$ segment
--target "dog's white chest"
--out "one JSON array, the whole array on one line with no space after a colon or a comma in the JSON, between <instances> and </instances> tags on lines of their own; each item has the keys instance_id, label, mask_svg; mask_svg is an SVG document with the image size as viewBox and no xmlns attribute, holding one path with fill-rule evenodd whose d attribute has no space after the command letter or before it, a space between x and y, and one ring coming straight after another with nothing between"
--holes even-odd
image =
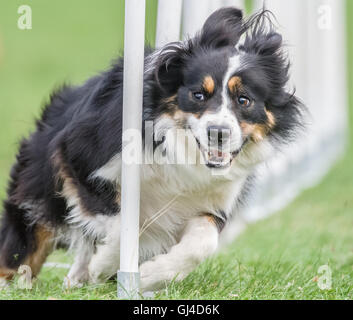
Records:
<instances>
[{"instance_id":1,"label":"dog's white chest","mask_svg":"<svg viewBox=\"0 0 353 320\"><path fill-rule=\"evenodd\" d=\"M195 168L192 176L188 175L188 171L183 167L170 167L167 172L160 172L164 168L144 167L141 189L141 203L140 226L141 239L140 243L143 254L149 257L161 252L165 252L173 245L178 242L180 236L186 224L186 222L198 215L209 214L217 214L221 210L230 215L232 207L242 188L245 181L246 177L235 180L228 180L214 179L210 176L204 175Z\"/></svg>"}]
</instances>

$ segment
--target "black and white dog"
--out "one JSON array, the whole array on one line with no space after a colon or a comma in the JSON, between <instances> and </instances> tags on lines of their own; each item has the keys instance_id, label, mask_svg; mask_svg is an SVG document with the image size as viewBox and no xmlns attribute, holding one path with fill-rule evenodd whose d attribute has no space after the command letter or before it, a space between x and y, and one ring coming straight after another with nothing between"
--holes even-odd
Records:
<instances>
[{"instance_id":1,"label":"black and white dog","mask_svg":"<svg viewBox=\"0 0 353 320\"><path fill-rule=\"evenodd\" d=\"M172 43L159 50L147 52L145 58L143 124L152 123L153 143L144 147L144 159L154 159L141 164L140 269L142 290L159 289L172 279L181 280L202 261L217 250L219 234L232 213L243 199L256 165L266 160L279 146L290 141L302 123L303 106L294 95L286 90L289 64L283 51L282 37L274 31L269 12L264 11L245 20L240 10L230 7L217 10L208 18L200 32L193 38L183 42ZM16 162L12 169L0 232L0 280L3 285L14 276L20 265L29 265L35 277L49 254L56 246L64 246L76 251L76 257L65 281L66 287L79 286L86 282L96 283L111 278L119 267L120 207L120 185L122 154L122 104L123 62L121 58L111 69L89 80L81 87L65 87L53 94L37 124L36 130L29 138L22 141ZM194 163L181 162L179 148L186 146L190 150L197 150ZM184 131L183 139L173 134L179 129ZM142 139L148 139L146 130Z\"/></svg>"}]
</instances>

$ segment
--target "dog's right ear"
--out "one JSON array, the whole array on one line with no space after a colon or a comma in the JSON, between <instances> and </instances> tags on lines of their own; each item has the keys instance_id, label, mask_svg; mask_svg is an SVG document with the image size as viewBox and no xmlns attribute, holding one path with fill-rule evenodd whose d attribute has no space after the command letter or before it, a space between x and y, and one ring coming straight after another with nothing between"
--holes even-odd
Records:
<instances>
[{"instance_id":1,"label":"dog's right ear","mask_svg":"<svg viewBox=\"0 0 353 320\"><path fill-rule=\"evenodd\" d=\"M160 87L167 95L171 95L176 93L179 88L182 84L183 80L183 75L182 71L185 63L186 58L190 55L190 49L188 41L184 43L182 42L177 42L171 43L166 46L162 48L155 62L154 68L154 72L155 78L157 82Z\"/></svg>"},{"instance_id":2,"label":"dog's right ear","mask_svg":"<svg viewBox=\"0 0 353 320\"><path fill-rule=\"evenodd\" d=\"M243 15L242 11L234 7L226 7L218 10L211 14L204 24L198 39L199 44L204 47L219 48L229 46L235 46L238 42L242 33L242 23Z\"/></svg>"}]
</instances>

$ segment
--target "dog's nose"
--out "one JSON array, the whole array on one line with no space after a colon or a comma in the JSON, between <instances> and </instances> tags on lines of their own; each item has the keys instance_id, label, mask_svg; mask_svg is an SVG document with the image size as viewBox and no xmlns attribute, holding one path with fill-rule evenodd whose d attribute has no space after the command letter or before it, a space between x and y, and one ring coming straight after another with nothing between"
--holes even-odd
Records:
<instances>
[{"instance_id":1,"label":"dog's nose","mask_svg":"<svg viewBox=\"0 0 353 320\"><path fill-rule=\"evenodd\" d=\"M226 126L212 125L207 128L208 140L210 145L217 145L220 147L225 144L229 140L231 133L231 132L230 128Z\"/></svg>"}]
</instances>

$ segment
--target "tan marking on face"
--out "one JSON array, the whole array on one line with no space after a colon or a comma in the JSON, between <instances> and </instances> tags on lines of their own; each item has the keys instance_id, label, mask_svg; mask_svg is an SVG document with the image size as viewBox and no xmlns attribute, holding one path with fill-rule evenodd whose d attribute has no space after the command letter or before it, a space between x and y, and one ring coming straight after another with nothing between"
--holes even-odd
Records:
<instances>
[{"instance_id":1,"label":"tan marking on face","mask_svg":"<svg viewBox=\"0 0 353 320\"><path fill-rule=\"evenodd\" d=\"M254 125L252 124L250 124L244 121L245 122L241 122L240 125L243 135L247 136L251 134L254 128L253 129Z\"/></svg>"},{"instance_id":2,"label":"tan marking on face","mask_svg":"<svg viewBox=\"0 0 353 320\"><path fill-rule=\"evenodd\" d=\"M169 118L176 122L177 127L180 128L184 129L188 117L192 116L198 119L200 119L202 115L201 111L196 113L194 112L186 112L180 109L179 108L177 102L177 96L176 94L172 96L163 100L163 101L167 106L167 111L160 117L164 117ZM189 94L191 100L191 91Z\"/></svg>"},{"instance_id":3,"label":"tan marking on face","mask_svg":"<svg viewBox=\"0 0 353 320\"><path fill-rule=\"evenodd\" d=\"M53 232L44 226L38 225L35 231L35 240L36 248L34 252L29 255L26 259L23 264L27 265L31 268L33 277L37 275L40 272L41 268L47 257L52 251L53 247Z\"/></svg>"},{"instance_id":4,"label":"tan marking on face","mask_svg":"<svg viewBox=\"0 0 353 320\"><path fill-rule=\"evenodd\" d=\"M198 113L186 112L180 109L179 108L177 102L177 96L176 94L172 96L163 100L163 101L167 106L167 111L160 117L164 117L172 119L176 124L176 127L179 128L184 129L188 117L193 116L199 119L201 117L201 113ZM191 100L191 91L189 94Z\"/></svg>"},{"instance_id":5,"label":"tan marking on face","mask_svg":"<svg viewBox=\"0 0 353 320\"><path fill-rule=\"evenodd\" d=\"M174 95L169 97L162 100L162 102L166 107L166 113L170 115L173 115L176 111L178 107L177 102L177 96L176 94Z\"/></svg>"},{"instance_id":6,"label":"tan marking on face","mask_svg":"<svg viewBox=\"0 0 353 320\"><path fill-rule=\"evenodd\" d=\"M205 77L203 81L203 87L206 92L211 95L212 94L213 94L215 87L215 83L213 79L210 75L209 75Z\"/></svg>"},{"instance_id":7,"label":"tan marking on face","mask_svg":"<svg viewBox=\"0 0 353 320\"><path fill-rule=\"evenodd\" d=\"M264 139L268 132L268 129L266 125L259 124L255 124L253 130L252 134L252 138L256 143L261 141Z\"/></svg>"},{"instance_id":8,"label":"tan marking on face","mask_svg":"<svg viewBox=\"0 0 353 320\"><path fill-rule=\"evenodd\" d=\"M164 99L163 102L167 104L175 102L176 100L177 95L175 93L174 95Z\"/></svg>"},{"instance_id":9,"label":"tan marking on face","mask_svg":"<svg viewBox=\"0 0 353 320\"><path fill-rule=\"evenodd\" d=\"M264 109L268 119L267 124L268 122L268 127L271 129L275 126L276 122L275 118L272 112L268 111L268 110L265 109L267 108Z\"/></svg>"},{"instance_id":10,"label":"tan marking on face","mask_svg":"<svg viewBox=\"0 0 353 320\"><path fill-rule=\"evenodd\" d=\"M275 117L274 117L273 113L265 109L264 109L267 116L267 120L265 124L251 124L244 121L244 122L240 123L240 126L242 130L243 135L248 136L250 136L254 142L259 142L263 140L274 127L276 123Z\"/></svg>"},{"instance_id":11,"label":"tan marking on face","mask_svg":"<svg viewBox=\"0 0 353 320\"><path fill-rule=\"evenodd\" d=\"M167 118L172 119L175 123L177 128L184 129L187 121L187 117L191 115L191 113L185 112L181 110L176 108L174 112L172 113L166 113L161 116L161 118Z\"/></svg>"},{"instance_id":12,"label":"tan marking on face","mask_svg":"<svg viewBox=\"0 0 353 320\"><path fill-rule=\"evenodd\" d=\"M202 111L198 112L189 113L187 114L193 117L198 120L200 120L202 116L203 116L208 113L210 112L208 110L204 110L206 111L200 112Z\"/></svg>"},{"instance_id":13,"label":"tan marking on face","mask_svg":"<svg viewBox=\"0 0 353 320\"><path fill-rule=\"evenodd\" d=\"M228 87L230 91L230 92L234 93L237 88L238 90L242 88L242 83L241 78L237 76L233 76L233 77L229 79L228 83Z\"/></svg>"},{"instance_id":14,"label":"tan marking on face","mask_svg":"<svg viewBox=\"0 0 353 320\"><path fill-rule=\"evenodd\" d=\"M213 216L209 214L207 214L206 217L207 221L216 226L216 222Z\"/></svg>"},{"instance_id":15,"label":"tan marking on face","mask_svg":"<svg viewBox=\"0 0 353 320\"><path fill-rule=\"evenodd\" d=\"M187 115L187 113L181 110L177 110L174 114L172 118L173 118L174 121L182 123L183 122L185 122Z\"/></svg>"},{"instance_id":16,"label":"tan marking on face","mask_svg":"<svg viewBox=\"0 0 353 320\"><path fill-rule=\"evenodd\" d=\"M257 143L263 140L267 134L269 130L270 129L266 126L268 125L260 124L250 124L246 122L242 122L240 125L241 128L244 136L250 136L253 141Z\"/></svg>"}]
</instances>

